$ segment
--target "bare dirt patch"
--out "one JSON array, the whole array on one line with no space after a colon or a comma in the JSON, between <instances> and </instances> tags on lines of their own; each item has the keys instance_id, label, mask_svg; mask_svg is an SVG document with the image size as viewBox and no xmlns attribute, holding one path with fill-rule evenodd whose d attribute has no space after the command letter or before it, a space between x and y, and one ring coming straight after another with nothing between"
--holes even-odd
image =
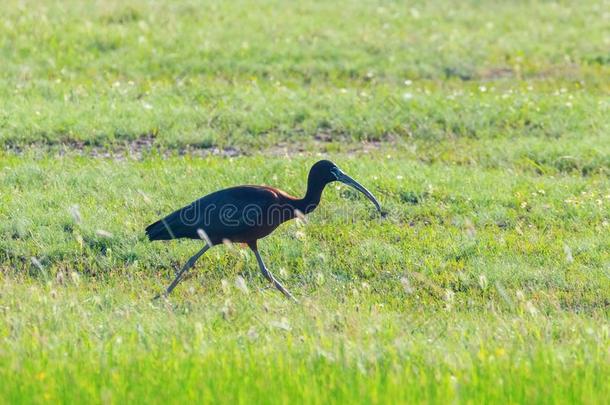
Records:
<instances>
[{"instance_id":1,"label":"bare dirt patch","mask_svg":"<svg viewBox=\"0 0 610 405\"><path fill-rule=\"evenodd\" d=\"M77 140L69 140L58 143L33 143L22 145L11 145L5 146L5 152L18 155L29 153L41 153L46 155L65 156L81 156L95 158L122 160L140 160L150 155L175 156L189 156L202 157L213 156L232 157L253 155L261 153L270 156L287 156L325 154L331 152L340 152L350 154L357 154L368 153L396 143L392 140L386 141L346 142L331 137L327 134L321 133L315 135L311 140L291 142L287 141L256 147L241 148L234 146L221 147L217 146L206 147L189 145L183 146L168 146L157 143L153 135L145 134L133 140L118 142L106 145L99 145Z\"/></svg>"}]
</instances>

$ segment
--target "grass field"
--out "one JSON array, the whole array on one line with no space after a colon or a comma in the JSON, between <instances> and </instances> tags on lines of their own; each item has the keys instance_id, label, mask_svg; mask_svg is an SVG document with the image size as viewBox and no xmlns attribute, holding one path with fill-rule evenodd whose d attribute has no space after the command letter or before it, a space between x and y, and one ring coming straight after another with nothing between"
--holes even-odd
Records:
<instances>
[{"instance_id":1,"label":"grass field","mask_svg":"<svg viewBox=\"0 0 610 405\"><path fill-rule=\"evenodd\" d=\"M176 403L190 401L210 403L607 403L610 393L610 49L609 1L553 2L313 2L86 1L6 0L0 3L0 378L0 403ZM328 186L321 206L303 223L288 223L258 244L269 268L302 303L289 303L260 276L253 253L238 245L212 248L168 300L152 303L151 298L170 282L174 271L202 245L196 241L148 242L142 231L147 224L211 191L237 184L269 184L302 196L309 166L322 157L332 160L377 195L388 216L379 218L371 204L344 186Z\"/></svg>"}]
</instances>

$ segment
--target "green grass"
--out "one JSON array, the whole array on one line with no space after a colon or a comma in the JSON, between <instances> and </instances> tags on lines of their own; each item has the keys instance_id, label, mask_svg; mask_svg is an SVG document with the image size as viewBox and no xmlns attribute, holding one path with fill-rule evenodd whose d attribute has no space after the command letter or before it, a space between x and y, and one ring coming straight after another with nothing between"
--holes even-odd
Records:
<instances>
[{"instance_id":1,"label":"green grass","mask_svg":"<svg viewBox=\"0 0 610 405\"><path fill-rule=\"evenodd\" d=\"M297 195L302 193L310 157L270 162L262 157L192 159L149 156L142 161L119 161L72 157L4 156L0 185L11 192L3 195L0 252L3 265L0 369L3 382L0 395L12 402L19 398L73 401L180 400L190 399L288 402L292 397L314 402L449 400L528 402L599 402L608 395L608 304L610 251L608 178L604 175L539 174L526 168L488 168L420 163L376 153L365 158L339 154L331 157L375 192L389 215L379 220L371 206L348 190L327 189L322 205L306 225L287 224L261 243L262 254L272 269L303 302L302 307L291 304L260 277L253 255L242 247L216 247L202 258L195 277L182 283L168 303L151 304L150 298L170 281L171 272L201 245L196 242L147 243L141 229L160 215L220 187L241 182L278 184ZM244 277L250 291L246 294L236 287L237 277Z\"/></svg>"},{"instance_id":2,"label":"green grass","mask_svg":"<svg viewBox=\"0 0 610 405\"><path fill-rule=\"evenodd\" d=\"M610 107L608 6L603 2L410 2L301 2L95 1L6 0L0 4L0 403L235 403L606 403L610 390ZM290 304L260 276L253 253L241 246L220 246L209 251L167 301L152 303L151 298L170 282L174 270L202 246L197 241L147 242L142 229L151 222L209 192L236 184L269 184L302 196L309 166L323 156L331 159L377 195L388 216L379 219L370 203L348 188L331 185L324 193L322 205L303 223L287 223L258 244L270 269L302 303Z\"/></svg>"},{"instance_id":3,"label":"green grass","mask_svg":"<svg viewBox=\"0 0 610 405\"><path fill-rule=\"evenodd\" d=\"M278 1L251 2L141 1L66 1L59 5L49 1L6 1L0 7L5 22L0 25L0 101L0 145L18 147L30 144L56 144L78 142L96 145L112 145L152 134L156 144L166 147L260 147L288 141L308 142L312 135L324 133L326 138L339 143L349 140L500 138L535 136L554 139L568 135L577 142L583 133L598 137L609 133L608 104L610 65L607 19L603 2L584 1L577 4L545 2L466 2L460 5L439 1L405 4L389 2L301 2L297 5Z\"/></svg>"},{"instance_id":4,"label":"green grass","mask_svg":"<svg viewBox=\"0 0 610 405\"><path fill-rule=\"evenodd\" d=\"M62 286L29 285L23 281L3 283L8 291L2 300L10 307L2 316L11 324L10 338L4 337L3 351L10 353L2 355L0 395L8 402L166 402L202 401L209 402L248 402L279 403L299 399L309 403L356 402L470 401L475 402L602 403L608 394L608 328L602 326L603 315L557 312L532 314L526 301L517 303L514 312L490 308L478 313L460 306L447 311L432 304L402 313L368 301L367 289L359 289L358 295L326 291L310 295L299 308L273 294L251 291L247 296L231 286L208 297L199 292L182 293L172 300L177 303L153 306L142 295L140 278L115 279L100 290L97 283L82 281L77 286L71 281Z\"/></svg>"}]
</instances>

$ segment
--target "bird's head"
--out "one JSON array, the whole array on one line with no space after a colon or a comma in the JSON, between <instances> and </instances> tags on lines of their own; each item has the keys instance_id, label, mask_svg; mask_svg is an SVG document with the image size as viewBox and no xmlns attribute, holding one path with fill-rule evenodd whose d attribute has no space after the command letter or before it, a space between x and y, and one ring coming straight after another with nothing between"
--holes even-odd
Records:
<instances>
[{"instance_id":1,"label":"bird's head","mask_svg":"<svg viewBox=\"0 0 610 405\"><path fill-rule=\"evenodd\" d=\"M339 169L334 163L328 160L320 160L313 165L309 174L309 180L312 181L320 182L322 186L335 181L341 182L354 188L364 194L375 206L380 213L382 212L380 205L376 198L362 185Z\"/></svg>"}]
</instances>

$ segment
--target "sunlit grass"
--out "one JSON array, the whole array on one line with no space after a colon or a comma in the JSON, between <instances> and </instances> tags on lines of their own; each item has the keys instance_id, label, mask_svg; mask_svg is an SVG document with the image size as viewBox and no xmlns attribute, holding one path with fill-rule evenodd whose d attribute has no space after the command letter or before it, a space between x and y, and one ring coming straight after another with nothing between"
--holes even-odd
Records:
<instances>
[{"instance_id":1,"label":"sunlit grass","mask_svg":"<svg viewBox=\"0 0 610 405\"><path fill-rule=\"evenodd\" d=\"M106 1L26 2L11 0L0 3L4 23L0 25L0 144L19 148L31 143L52 145L79 142L96 145L115 145L147 135L160 147L237 147L246 151L252 146L269 146L286 141L308 143L314 135L332 142L390 140L427 141L526 137L568 138L578 144L582 133L608 139L608 34L602 5L596 1L570 3L468 2L461 5L437 1L408 4L351 1L335 3L310 1L293 4L274 1L255 2L143 1Z\"/></svg>"},{"instance_id":2,"label":"sunlit grass","mask_svg":"<svg viewBox=\"0 0 610 405\"><path fill-rule=\"evenodd\" d=\"M389 216L380 220L368 203L344 188L328 187L321 207L303 224L289 223L259 244L268 266L303 303L300 307L288 302L260 276L252 253L239 246L217 246L202 258L192 277L182 283L167 302L152 303L150 299L170 281L171 272L200 247L198 242L149 243L143 236L144 225L209 191L237 183L275 184L299 196L304 190L307 168L315 159L212 158L202 159L149 157L142 161L120 161L72 157L3 157L0 185L6 191L0 211L2 222L1 365L3 383L0 394L12 402L22 399L117 402L181 400L282 402L297 398L312 402L472 400L476 401L599 402L607 395L608 357L608 203L608 180L604 175L554 174L548 177L518 166L508 170L428 164L394 158L389 151L358 158L338 153L330 157L377 194Z\"/></svg>"},{"instance_id":3,"label":"sunlit grass","mask_svg":"<svg viewBox=\"0 0 610 405\"><path fill-rule=\"evenodd\" d=\"M439 401L456 400L558 403L569 402L602 403L608 392L608 326L602 311L583 314L559 310L537 312L526 302L537 294L529 291L520 297L507 293L517 303L514 310L495 309L495 299L486 300L489 309L475 311L466 307L440 307L427 298L417 307L405 312L386 308L380 303L372 303L366 289L347 294L323 289L303 300L301 307L292 304L274 292L252 291L246 295L230 282L213 294L192 291L187 285L168 303L151 304L143 288L151 283L149 277L112 277L105 283L69 280L42 285L22 280L3 279L3 315L0 395L10 402L32 401L157 402L193 400L232 402L239 401L283 402L298 399L313 403L367 401ZM205 283L215 283L216 277L206 277Z\"/></svg>"}]
</instances>

